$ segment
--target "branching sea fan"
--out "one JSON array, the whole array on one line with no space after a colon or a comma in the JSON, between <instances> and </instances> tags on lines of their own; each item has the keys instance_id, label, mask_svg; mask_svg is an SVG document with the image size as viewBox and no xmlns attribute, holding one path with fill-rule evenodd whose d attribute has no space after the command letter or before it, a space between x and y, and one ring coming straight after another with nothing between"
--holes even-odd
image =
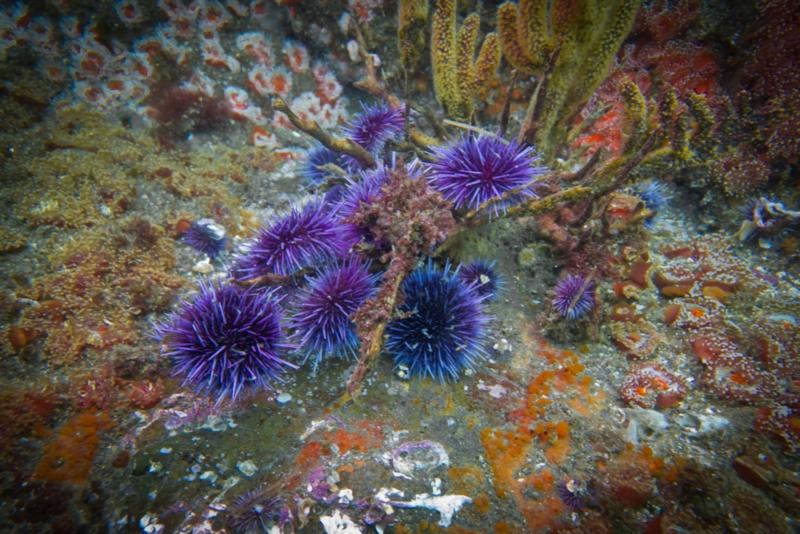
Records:
<instances>
[{"instance_id":1,"label":"branching sea fan","mask_svg":"<svg viewBox=\"0 0 800 534\"><path fill-rule=\"evenodd\" d=\"M294 330L293 339L297 344L299 350L307 359L312 358L315 370L320 361L332 356L353 357L358 350L359 342L354 325L350 317L364 302L374 294L376 288L377 276L369 273L369 266L357 259L351 258L339 264L331 264L314 277L309 277L307 286L299 296L296 310L291 317L289 324Z\"/></svg>"},{"instance_id":2,"label":"branching sea fan","mask_svg":"<svg viewBox=\"0 0 800 534\"><path fill-rule=\"evenodd\" d=\"M242 255L238 259L234 267L235 276L241 280L251 280L269 274L290 275L319 261L342 256L359 240L355 227L338 220L335 211L319 200L315 200L301 208L295 208L287 215L279 219L269 226L261 229Z\"/></svg>"},{"instance_id":3,"label":"branching sea fan","mask_svg":"<svg viewBox=\"0 0 800 534\"><path fill-rule=\"evenodd\" d=\"M514 142L507 142L498 137L469 135L448 146L433 149L434 162L429 164L429 184L454 204L457 209L475 209L488 200L502 196L506 192L519 188L522 189L510 198L495 203L490 211L496 216L504 211L511 205L527 197L536 196L533 187L524 187L547 170L543 167L539 167L534 164L539 160L532 147L523 147Z\"/></svg>"},{"instance_id":4,"label":"branching sea fan","mask_svg":"<svg viewBox=\"0 0 800 534\"><path fill-rule=\"evenodd\" d=\"M426 375L441 381L458 379L463 368L472 368L475 361L485 355L485 336L489 320L482 303L484 299L472 286L463 283L458 276L458 270L453 271L448 264L441 270L429 262L426 266L416 269L406 278L401 287L402 303L398 308L401 318L392 321L387 327L386 349L394 358L396 364L407 366L411 374L422 376Z\"/></svg>"},{"instance_id":5,"label":"branching sea fan","mask_svg":"<svg viewBox=\"0 0 800 534\"><path fill-rule=\"evenodd\" d=\"M175 375L182 377L184 384L215 394L220 401L227 397L235 399L247 388L255 387L270 388L273 381L278 380L287 369L297 367L282 357L291 348L286 344L282 330L280 301L274 292L243 289L237 286L201 282L199 294L191 301L184 303L181 308L156 327L156 335L162 344L164 354L172 360Z\"/></svg>"}]
</instances>

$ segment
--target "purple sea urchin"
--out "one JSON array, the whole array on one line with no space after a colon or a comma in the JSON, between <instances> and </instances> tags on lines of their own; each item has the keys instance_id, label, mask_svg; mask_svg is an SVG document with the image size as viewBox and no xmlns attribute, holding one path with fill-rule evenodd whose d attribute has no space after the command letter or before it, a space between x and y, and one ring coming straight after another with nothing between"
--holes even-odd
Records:
<instances>
[{"instance_id":1,"label":"purple sea urchin","mask_svg":"<svg viewBox=\"0 0 800 534\"><path fill-rule=\"evenodd\" d=\"M577 319L585 315L593 309L596 303L595 296L595 283L592 277L586 277L581 275L569 274L559 281L554 289L554 294L552 302L553 308L563 317L572 320Z\"/></svg>"},{"instance_id":2,"label":"purple sea urchin","mask_svg":"<svg viewBox=\"0 0 800 534\"><path fill-rule=\"evenodd\" d=\"M164 322L156 327L156 334L163 346L164 354L172 360L175 375L182 377L184 384L212 392L220 401L226 397L236 400L244 388L255 387L271 388L270 383L280 377L288 367L296 370L297 366L283 359L282 354L288 350L281 327L281 310L278 299L273 292L248 290L235 286L216 283L201 283L199 293L193 301L187 302Z\"/></svg>"},{"instance_id":3,"label":"purple sea urchin","mask_svg":"<svg viewBox=\"0 0 800 534\"><path fill-rule=\"evenodd\" d=\"M457 209L473 209L490 199L499 197L507 192L519 188L523 188L511 198L495 203L492 207L492 211L495 216L506 210L509 206L525 197L536 196L533 187L523 187L530 183L539 175L544 173L546 169L534 165L538 159L531 147L523 147L514 142L507 143L498 137L486 136L477 137L469 135L448 146L433 149L434 162L429 164L430 173L428 179L431 186L454 204Z\"/></svg>"},{"instance_id":4,"label":"purple sea urchin","mask_svg":"<svg viewBox=\"0 0 800 534\"><path fill-rule=\"evenodd\" d=\"M591 496L588 486L582 481L578 479L571 478L557 484L556 489L560 499L572 512L578 512L585 508L587 498Z\"/></svg>"},{"instance_id":5,"label":"purple sea urchin","mask_svg":"<svg viewBox=\"0 0 800 534\"><path fill-rule=\"evenodd\" d=\"M196 250L205 254L211 258L215 258L225 250L227 240L225 234L225 229L213 220L207 218L203 218L192 223L189 228L182 236L183 241Z\"/></svg>"},{"instance_id":6,"label":"purple sea urchin","mask_svg":"<svg viewBox=\"0 0 800 534\"><path fill-rule=\"evenodd\" d=\"M346 136L372 153L379 152L387 141L402 133L404 125L404 112L402 107L395 108L386 103L381 103L371 106L364 106L362 113L358 114L346 128Z\"/></svg>"},{"instance_id":7,"label":"purple sea urchin","mask_svg":"<svg viewBox=\"0 0 800 534\"><path fill-rule=\"evenodd\" d=\"M355 227L337 220L336 213L321 201L315 200L301 208L295 208L288 214L266 227L261 229L243 254L238 259L234 268L235 276L241 280L251 280L268 274L289 275L318 261L342 256L359 240Z\"/></svg>"},{"instance_id":8,"label":"purple sea urchin","mask_svg":"<svg viewBox=\"0 0 800 534\"><path fill-rule=\"evenodd\" d=\"M463 368L472 368L474 361L485 356L484 340L489 318L482 305L484 298L474 288L463 283L458 276L458 270L454 271L447 264L442 271L430 262L425 267L416 268L401 285L402 304L397 308L402 317L391 322L387 327L386 349L394 358L396 364L407 366L411 374L427 376L443 381L448 379L457 380Z\"/></svg>"},{"instance_id":9,"label":"purple sea urchin","mask_svg":"<svg viewBox=\"0 0 800 534\"><path fill-rule=\"evenodd\" d=\"M323 269L317 276L308 278L308 285L300 295L296 311L291 317L289 324L294 330L293 338L297 343L299 351L305 355L306 359L313 358L315 371L320 361L334 355L338 356L351 357L356 354L359 344L354 325L350 317L364 302L374 294L376 287L377 275L370 274L368 265L355 258L351 258L339 264L332 264Z\"/></svg>"},{"instance_id":10,"label":"purple sea urchin","mask_svg":"<svg viewBox=\"0 0 800 534\"><path fill-rule=\"evenodd\" d=\"M235 500L228 511L229 515L228 525L233 532L247 534L256 532L265 533L270 532L270 526L277 526L282 527L292 522L291 511L281 498L262 488L256 488L241 495Z\"/></svg>"},{"instance_id":11,"label":"purple sea urchin","mask_svg":"<svg viewBox=\"0 0 800 534\"><path fill-rule=\"evenodd\" d=\"M358 210L363 205L373 203L380 198L382 186L386 183L391 169L380 163L377 168L364 172L359 181L353 181L349 183L346 192L342 195L338 215L344 219L348 219L354 216Z\"/></svg>"},{"instance_id":12,"label":"purple sea urchin","mask_svg":"<svg viewBox=\"0 0 800 534\"><path fill-rule=\"evenodd\" d=\"M468 285L472 285L480 295L484 296L488 300L493 300L502 288L502 280L495 270L495 261L476 260L459 269L459 278Z\"/></svg>"},{"instance_id":13,"label":"purple sea urchin","mask_svg":"<svg viewBox=\"0 0 800 534\"><path fill-rule=\"evenodd\" d=\"M364 106L362 113L358 114L345 128L345 133L349 139L360 145L372 154L377 154L382 151L387 141L397 137L404 131L404 111L402 107L396 108L384 102L370 106ZM356 168L360 166L355 160L349 158Z\"/></svg>"}]
</instances>

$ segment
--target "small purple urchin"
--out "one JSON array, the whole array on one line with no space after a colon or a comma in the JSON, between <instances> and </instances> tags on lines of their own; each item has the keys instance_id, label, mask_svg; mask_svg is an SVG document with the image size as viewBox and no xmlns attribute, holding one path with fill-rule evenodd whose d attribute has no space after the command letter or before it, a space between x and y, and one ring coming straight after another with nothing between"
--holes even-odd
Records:
<instances>
[{"instance_id":1,"label":"small purple urchin","mask_svg":"<svg viewBox=\"0 0 800 534\"><path fill-rule=\"evenodd\" d=\"M496 216L505 211L511 205L525 197L536 196L533 186L523 187L530 183L538 176L546 172L546 168L534 165L539 160L532 147L523 147L514 142L506 142L499 137L469 135L462 138L449 146L433 148L434 162L428 165L429 171L428 181L432 188L438 191L458 209L475 209L488 200L499 197L508 191L518 188L523 188L511 198L496 202L491 208L491 212Z\"/></svg>"},{"instance_id":2,"label":"small purple urchin","mask_svg":"<svg viewBox=\"0 0 800 534\"><path fill-rule=\"evenodd\" d=\"M193 222L187 231L182 235L182 240L197 251L201 252L214 259L225 250L227 240L225 234L225 229L213 220L208 218L204 218Z\"/></svg>"},{"instance_id":3,"label":"small purple urchin","mask_svg":"<svg viewBox=\"0 0 800 534\"><path fill-rule=\"evenodd\" d=\"M272 381L279 380L286 368L296 369L297 366L283 359L282 354L291 348L284 341L281 323L280 299L273 292L244 289L237 286L212 282L200 284L200 291L193 301L186 302L163 323L156 326L156 335L163 346L163 353L172 359L175 375L183 377L183 383L216 394L220 402L226 397L236 400L244 388L255 386L270 389Z\"/></svg>"},{"instance_id":4,"label":"small purple urchin","mask_svg":"<svg viewBox=\"0 0 800 534\"><path fill-rule=\"evenodd\" d=\"M462 267L459 271L459 278L467 284L473 286L476 291L488 300L494 300L503 288L503 280L494 269L496 262L478 259Z\"/></svg>"},{"instance_id":5,"label":"small purple urchin","mask_svg":"<svg viewBox=\"0 0 800 534\"><path fill-rule=\"evenodd\" d=\"M369 106L363 106L363 111L354 118L345 128L345 133L348 138L361 146L375 156L382 151L387 141L397 137L403 132L405 119L403 107L395 108L384 102ZM359 168L362 166L353 157L347 157L347 165L351 168Z\"/></svg>"},{"instance_id":6,"label":"small purple urchin","mask_svg":"<svg viewBox=\"0 0 800 534\"><path fill-rule=\"evenodd\" d=\"M282 498L263 488L256 488L241 495L234 501L228 511L229 516L228 525L234 533L248 533L258 532L265 533L270 532L270 526L280 526L279 531L283 531L283 527L292 522L291 511Z\"/></svg>"},{"instance_id":7,"label":"small purple urchin","mask_svg":"<svg viewBox=\"0 0 800 534\"><path fill-rule=\"evenodd\" d=\"M595 283L592 277L572 274L568 274L555 285L552 303L554 309L563 317L572 320L577 319L585 315L593 309L596 303L595 296Z\"/></svg>"},{"instance_id":8,"label":"small purple urchin","mask_svg":"<svg viewBox=\"0 0 800 534\"><path fill-rule=\"evenodd\" d=\"M354 357L358 349L359 342L351 316L367 299L374 295L379 275L369 274L369 266L357 259L352 257L338 264L332 264L326 267L314 277L308 277L308 284L299 297L295 313L291 316L289 324L294 330L293 339L306 360L313 357L315 370L320 361L331 356Z\"/></svg>"},{"instance_id":9,"label":"small purple urchin","mask_svg":"<svg viewBox=\"0 0 800 534\"><path fill-rule=\"evenodd\" d=\"M238 259L233 270L238 280L251 280L269 274L288 276L319 261L343 256L359 239L356 228L352 225L339 221L335 211L317 198L302 208L293 208L288 214L261 230Z\"/></svg>"},{"instance_id":10,"label":"small purple urchin","mask_svg":"<svg viewBox=\"0 0 800 534\"><path fill-rule=\"evenodd\" d=\"M381 163L377 168L362 173L359 181L349 181L346 191L342 196L337 214L344 220L352 218L363 205L368 205L377 201L382 196L382 188L388 179L391 168L385 166Z\"/></svg>"},{"instance_id":11,"label":"small purple urchin","mask_svg":"<svg viewBox=\"0 0 800 534\"><path fill-rule=\"evenodd\" d=\"M476 360L485 357L485 346L486 331L490 318L484 311L483 298L473 287L462 282L458 275L458 269L452 271L449 264L442 269L437 268L430 260L427 265L416 269L405 279L401 287L402 303L397 309L401 317L389 323L386 329L387 337L385 345L388 352L393 355L396 365L405 365L412 375L429 376L440 381L458 380L463 369L472 367Z\"/></svg>"},{"instance_id":12,"label":"small purple urchin","mask_svg":"<svg viewBox=\"0 0 800 534\"><path fill-rule=\"evenodd\" d=\"M557 493L564 504L573 512L579 512L587 505L586 500L592 496L590 488L582 480L571 478L558 483L556 486Z\"/></svg>"}]
</instances>

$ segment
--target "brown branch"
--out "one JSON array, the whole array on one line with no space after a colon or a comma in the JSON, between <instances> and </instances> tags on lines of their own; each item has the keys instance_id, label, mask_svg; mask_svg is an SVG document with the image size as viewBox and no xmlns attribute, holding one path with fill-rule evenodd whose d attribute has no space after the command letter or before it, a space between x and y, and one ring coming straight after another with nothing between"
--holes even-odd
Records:
<instances>
[{"instance_id":1,"label":"brown branch","mask_svg":"<svg viewBox=\"0 0 800 534\"><path fill-rule=\"evenodd\" d=\"M593 189L585 186L575 186L538 199L532 199L526 203L510 207L503 217L516 217L537 215L551 211L565 203L584 200L593 197ZM462 239L464 231L489 221L488 217L479 217L477 213L470 218L471 225L462 224L457 231L452 232L445 241L441 243L430 256L441 257Z\"/></svg>"},{"instance_id":2,"label":"brown branch","mask_svg":"<svg viewBox=\"0 0 800 534\"><path fill-rule=\"evenodd\" d=\"M563 203L580 201L592 197L594 191L592 188L584 186L575 186L539 199L533 199L526 203L515 206L509 208L506 215L510 217L532 216L551 211Z\"/></svg>"},{"instance_id":3,"label":"brown branch","mask_svg":"<svg viewBox=\"0 0 800 534\"><path fill-rule=\"evenodd\" d=\"M416 128L411 128L409 131L409 141L416 146L424 150L428 150L432 147L441 145L438 139L428 135Z\"/></svg>"},{"instance_id":4,"label":"brown branch","mask_svg":"<svg viewBox=\"0 0 800 534\"><path fill-rule=\"evenodd\" d=\"M660 129L656 129L650 135L637 152L632 156L617 170L616 167L618 160L614 160L608 164L600 171L600 175L596 180L600 184L594 188L594 192L592 198L596 199L623 186L631 173L643 160L652 150L655 145L660 133ZM616 176L613 180L604 185L602 182L606 174L611 174L608 169L612 170Z\"/></svg>"},{"instance_id":5,"label":"brown branch","mask_svg":"<svg viewBox=\"0 0 800 534\"><path fill-rule=\"evenodd\" d=\"M408 269L399 268L391 278L384 281L379 291L378 295L363 305L359 312L368 310L374 316L369 329L359 332L360 343L359 360L347 383L345 401L356 397L361 384L368 371L371 364L379 355L383 345L383 335L395 306L401 283L408 273ZM392 263L400 263L394 259ZM392 270L391 264L388 270Z\"/></svg>"},{"instance_id":6,"label":"brown branch","mask_svg":"<svg viewBox=\"0 0 800 534\"><path fill-rule=\"evenodd\" d=\"M373 156L366 150L356 143L348 139L338 138L332 136L323 130L316 121L310 121L302 119L295 114L281 97L276 97L273 101L273 109L286 114L292 124L300 130L316 139L328 149L351 156L357 160L365 167L372 168L376 166L376 162Z\"/></svg>"},{"instance_id":7,"label":"brown branch","mask_svg":"<svg viewBox=\"0 0 800 534\"><path fill-rule=\"evenodd\" d=\"M553 171L545 175L538 176L533 180L521 186L509 190L497 197L493 197L483 202L476 208L467 212L460 220L467 226L473 226L476 221L485 217L490 207L502 201L504 201L532 186L537 183L547 181L562 174L556 171Z\"/></svg>"},{"instance_id":8,"label":"brown branch","mask_svg":"<svg viewBox=\"0 0 800 534\"><path fill-rule=\"evenodd\" d=\"M510 112L511 99L514 87L518 78L518 72L515 68L512 72L512 77L509 83L507 90L499 124L498 136L502 138L504 137L507 130Z\"/></svg>"},{"instance_id":9,"label":"brown branch","mask_svg":"<svg viewBox=\"0 0 800 534\"><path fill-rule=\"evenodd\" d=\"M292 279L288 276L269 273L252 279L245 280L241 280L234 277L230 280L241 287L267 287L285 285Z\"/></svg>"},{"instance_id":10,"label":"brown branch","mask_svg":"<svg viewBox=\"0 0 800 534\"><path fill-rule=\"evenodd\" d=\"M588 130L603 116L613 107L611 103L606 103L597 107L587 118L583 120L569 131L567 135L566 142L567 145L571 145L576 139Z\"/></svg>"},{"instance_id":11,"label":"brown branch","mask_svg":"<svg viewBox=\"0 0 800 534\"><path fill-rule=\"evenodd\" d=\"M544 104L547 98L547 94L550 78L560 54L560 47L555 49L550 56L546 70L538 81L536 88L529 103L518 137L518 143L528 142L533 145L533 138L536 132Z\"/></svg>"},{"instance_id":12,"label":"brown branch","mask_svg":"<svg viewBox=\"0 0 800 534\"><path fill-rule=\"evenodd\" d=\"M574 173L563 177L563 181L574 182L579 182L585 179L596 166L599 162L604 151L602 148L599 148L581 169Z\"/></svg>"}]
</instances>

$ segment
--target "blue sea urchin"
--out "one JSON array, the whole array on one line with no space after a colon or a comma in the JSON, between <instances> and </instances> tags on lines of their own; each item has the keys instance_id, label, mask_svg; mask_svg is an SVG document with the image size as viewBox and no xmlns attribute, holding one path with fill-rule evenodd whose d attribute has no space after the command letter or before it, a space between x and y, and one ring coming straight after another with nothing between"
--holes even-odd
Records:
<instances>
[{"instance_id":1,"label":"blue sea urchin","mask_svg":"<svg viewBox=\"0 0 800 534\"><path fill-rule=\"evenodd\" d=\"M396 364L407 366L411 374L430 377L443 381L448 379L457 380L463 368L472 368L474 361L485 356L484 340L489 319L482 304L484 298L471 286L462 283L458 276L458 270L453 271L449 264L440 270L430 262L425 266L415 269L401 285L402 303L397 310L402 316L387 325L386 349L393 355Z\"/></svg>"},{"instance_id":2,"label":"blue sea urchin","mask_svg":"<svg viewBox=\"0 0 800 534\"><path fill-rule=\"evenodd\" d=\"M650 179L637 184L633 191L641 198L647 208L655 212L662 210L668 203L672 196L671 192L668 185L662 181Z\"/></svg>"},{"instance_id":3,"label":"blue sea urchin","mask_svg":"<svg viewBox=\"0 0 800 534\"><path fill-rule=\"evenodd\" d=\"M577 319L585 315L593 309L596 303L595 294L595 283L594 278L575 274L567 274L564 278L559 281L554 289L554 293L552 303L554 309L563 317L572 320Z\"/></svg>"},{"instance_id":4,"label":"blue sea urchin","mask_svg":"<svg viewBox=\"0 0 800 534\"><path fill-rule=\"evenodd\" d=\"M342 165L340 154L323 146L317 146L309 151L307 159L301 168L301 175L304 181L308 186L317 187L324 183L329 173L323 167L328 164Z\"/></svg>"},{"instance_id":5,"label":"blue sea urchin","mask_svg":"<svg viewBox=\"0 0 800 534\"><path fill-rule=\"evenodd\" d=\"M355 258L350 258L338 264L330 264L314 277L308 277L308 285L299 295L296 310L292 315L289 322L290 327L294 329L293 340L298 344L298 350L307 358L313 358L315 371L320 361L333 355L349 357L356 355L359 344L354 325L350 317L366 300L374 294L376 287L377 275L370 274L368 265Z\"/></svg>"},{"instance_id":6,"label":"blue sea urchin","mask_svg":"<svg viewBox=\"0 0 800 534\"><path fill-rule=\"evenodd\" d=\"M472 285L479 294L483 296L488 300L493 300L502 288L502 279L498 273L494 269L496 262L479 259L472 262L462 267L459 271L459 278L468 285Z\"/></svg>"},{"instance_id":7,"label":"blue sea urchin","mask_svg":"<svg viewBox=\"0 0 800 534\"><path fill-rule=\"evenodd\" d=\"M290 275L318 261L342 256L359 240L355 227L338 220L335 211L319 200L315 200L300 208L293 208L290 212L267 227L261 229L242 255L238 259L234 267L235 276L241 280L251 280L269 274Z\"/></svg>"},{"instance_id":8,"label":"blue sea urchin","mask_svg":"<svg viewBox=\"0 0 800 534\"><path fill-rule=\"evenodd\" d=\"M205 254L211 258L215 258L225 250L227 240L225 234L225 229L213 220L208 218L204 218L196 221L192 222L188 229L182 236L183 241L196 250Z\"/></svg>"},{"instance_id":9,"label":"blue sea urchin","mask_svg":"<svg viewBox=\"0 0 800 534\"><path fill-rule=\"evenodd\" d=\"M511 205L526 197L536 196L533 187L523 187L545 172L546 168L535 166L538 159L531 147L523 147L514 142L507 143L498 137L468 135L448 146L433 149L434 162L429 164L429 184L454 204L457 209L475 209L488 200L499 197L507 192L519 188L523 188L511 198L496 202L490 209L495 216L507 209Z\"/></svg>"},{"instance_id":10,"label":"blue sea urchin","mask_svg":"<svg viewBox=\"0 0 800 534\"><path fill-rule=\"evenodd\" d=\"M633 189L634 193L641 198L647 209L654 213L645 220L645 226L652 227L657 214L667 206L672 197L672 193L667 184L661 181L651 179L642 182L636 185Z\"/></svg>"},{"instance_id":11,"label":"blue sea urchin","mask_svg":"<svg viewBox=\"0 0 800 534\"><path fill-rule=\"evenodd\" d=\"M271 388L270 383L280 377L287 368L297 369L295 365L283 359L282 354L288 350L281 327L281 311L279 300L273 292L248 290L236 286L213 283L201 283L199 293L194 300L185 303L164 322L156 327L156 334L163 346L164 354L172 360L175 374L183 378L184 384L217 394L219 402L226 397L236 399L245 388L255 387Z\"/></svg>"}]
</instances>

